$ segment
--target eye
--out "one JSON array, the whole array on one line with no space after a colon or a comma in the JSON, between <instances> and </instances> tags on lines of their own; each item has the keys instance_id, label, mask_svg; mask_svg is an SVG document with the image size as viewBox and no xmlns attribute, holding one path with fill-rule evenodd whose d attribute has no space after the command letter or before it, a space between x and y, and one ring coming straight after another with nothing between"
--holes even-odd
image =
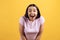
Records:
<instances>
[{"instance_id":1,"label":"eye","mask_svg":"<svg viewBox=\"0 0 60 40\"><path fill-rule=\"evenodd\" d=\"M30 12L33 10L29 9L29 13Z\"/></svg>"},{"instance_id":2,"label":"eye","mask_svg":"<svg viewBox=\"0 0 60 40\"><path fill-rule=\"evenodd\" d=\"M36 10L33 10L33 12L36 12Z\"/></svg>"}]
</instances>

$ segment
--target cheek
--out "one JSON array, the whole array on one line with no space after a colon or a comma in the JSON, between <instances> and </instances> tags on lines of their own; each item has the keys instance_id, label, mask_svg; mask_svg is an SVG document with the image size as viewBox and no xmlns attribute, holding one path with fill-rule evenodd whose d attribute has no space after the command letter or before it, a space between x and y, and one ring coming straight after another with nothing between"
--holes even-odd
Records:
<instances>
[{"instance_id":1,"label":"cheek","mask_svg":"<svg viewBox=\"0 0 60 40\"><path fill-rule=\"evenodd\" d=\"M35 12L36 17L37 16L37 12Z\"/></svg>"},{"instance_id":2,"label":"cheek","mask_svg":"<svg viewBox=\"0 0 60 40\"><path fill-rule=\"evenodd\" d=\"M32 13L28 12L28 16Z\"/></svg>"}]
</instances>

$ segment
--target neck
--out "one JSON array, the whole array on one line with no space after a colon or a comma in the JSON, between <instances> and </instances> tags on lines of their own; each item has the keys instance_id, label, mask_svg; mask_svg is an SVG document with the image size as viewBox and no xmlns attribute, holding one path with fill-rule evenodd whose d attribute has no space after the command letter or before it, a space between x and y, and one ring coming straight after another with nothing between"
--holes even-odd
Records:
<instances>
[{"instance_id":1,"label":"neck","mask_svg":"<svg viewBox=\"0 0 60 40\"><path fill-rule=\"evenodd\" d=\"M33 22L35 19L36 18L30 18L29 20Z\"/></svg>"}]
</instances>

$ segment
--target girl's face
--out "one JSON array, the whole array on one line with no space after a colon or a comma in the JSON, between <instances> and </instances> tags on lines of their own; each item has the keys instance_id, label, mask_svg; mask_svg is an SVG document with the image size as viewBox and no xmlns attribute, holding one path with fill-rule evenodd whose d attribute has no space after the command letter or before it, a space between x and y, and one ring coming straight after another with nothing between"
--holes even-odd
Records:
<instances>
[{"instance_id":1,"label":"girl's face","mask_svg":"<svg viewBox=\"0 0 60 40\"><path fill-rule=\"evenodd\" d=\"M37 11L36 7L32 6L31 5L28 9L28 16L30 20L34 20L37 16Z\"/></svg>"}]
</instances>

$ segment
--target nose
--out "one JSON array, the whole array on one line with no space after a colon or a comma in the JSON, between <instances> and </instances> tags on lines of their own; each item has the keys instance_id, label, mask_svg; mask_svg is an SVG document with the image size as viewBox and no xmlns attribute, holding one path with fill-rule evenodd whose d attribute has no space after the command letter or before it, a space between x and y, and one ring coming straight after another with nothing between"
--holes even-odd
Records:
<instances>
[{"instance_id":1,"label":"nose","mask_svg":"<svg viewBox=\"0 0 60 40\"><path fill-rule=\"evenodd\" d=\"M31 16L34 16L34 12L31 12Z\"/></svg>"},{"instance_id":2,"label":"nose","mask_svg":"<svg viewBox=\"0 0 60 40\"><path fill-rule=\"evenodd\" d=\"M34 14L33 10L32 12L31 10L31 14Z\"/></svg>"}]
</instances>

